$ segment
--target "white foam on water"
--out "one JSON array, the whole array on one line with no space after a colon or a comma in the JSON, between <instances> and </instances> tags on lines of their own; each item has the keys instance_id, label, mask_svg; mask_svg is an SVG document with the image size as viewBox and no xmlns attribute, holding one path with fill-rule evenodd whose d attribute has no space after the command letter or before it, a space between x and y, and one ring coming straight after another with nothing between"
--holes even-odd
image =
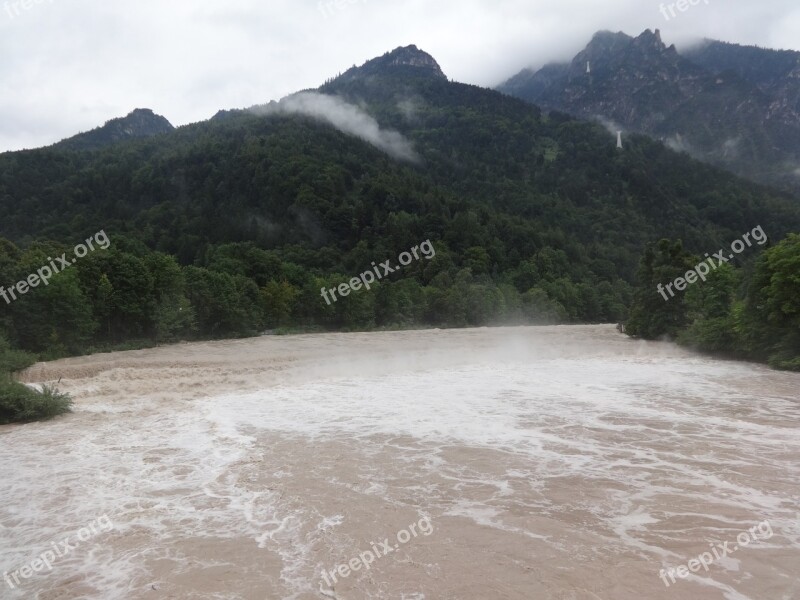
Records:
<instances>
[{"instance_id":1,"label":"white foam on water","mask_svg":"<svg viewBox=\"0 0 800 600\"><path fill-rule=\"evenodd\" d=\"M229 437L229 432L220 432L199 413L188 411L167 411L155 404L134 419L105 420L93 426L75 428L70 419L15 428L0 438L0 470L5 474L0 484L0 573L17 571L50 547L50 542L60 540L104 514L114 523L114 530L95 537L56 563L52 572L39 574L14 591L5 586L3 598L28 598L57 588L63 581L77 578L109 600L130 598L129 584L135 577L145 577L144 561L168 557L164 547L187 536L225 538L249 537L255 545L261 535L290 527L287 522L275 528L274 498L268 493L255 493L238 484L236 465L245 456L247 448L245 436ZM147 553L121 555L112 551L110 540L143 535L153 541Z\"/></svg>"},{"instance_id":2,"label":"white foam on water","mask_svg":"<svg viewBox=\"0 0 800 600\"><path fill-rule=\"evenodd\" d=\"M648 360L611 359L603 357L522 362L353 379L278 388L259 393L206 400L207 417L225 430L270 431L307 440L360 439L366 443L375 436L408 436L437 449L438 463L430 472L471 484L497 487L490 504L460 501L445 514L465 516L479 524L533 536L538 533L505 525L495 501L511 492L508 480L490 480L468 475L460 464L447 464L440 451L451 446L485 448L528 458L531 476L541 484L559 476L620 482L625 491L611 492L601 505L576 497L569 501L569 508L587 510L597 517L607 536L648 560L676 564L688 559L663 548L657 537L664 524L687 513L660 499L671 495L704 506L709 524L704 530L680 535L710 536L712 532L729 539L762 519L785 519L793 504L793 498L737 481L737 471L768 468L800 482L800 465L791 459L800 453L800 437L790 423L800 417L800 407L794 398L743 394L736 384L749 377L764 377L761 367L696 358ZM728 506L748 516L739 523L724 522L717 510ZM563 503L541 511L554 516L568 508ZM657 504L660 514L652 514L647 506ZM720 564L730 570L735 561ZM796 539L787 540L798 549Z\"/></svg>"}]
</instances>

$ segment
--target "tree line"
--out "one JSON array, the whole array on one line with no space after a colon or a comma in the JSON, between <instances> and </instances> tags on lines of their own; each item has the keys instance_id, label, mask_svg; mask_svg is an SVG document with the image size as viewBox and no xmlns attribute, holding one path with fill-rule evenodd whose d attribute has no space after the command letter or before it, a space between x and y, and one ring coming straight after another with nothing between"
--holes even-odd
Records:
<instances>
[{"instance_id":1,"label":"tree line","mask_svg":"<svg viewBox=\"0 0 800 600\"><path fill-rule=\"evenodd\" d=\"M698 281L665 300L657 293L657 286L684 275L700 262L700 258L685 249L681 241L664 239L646 248L637 276L638 280L626 330L629 335L650 339L667 337L699 350L732 357L766 362L776 368L800 371L800 234L790 234L786 238L766 249L754 260L741 267L727 262L710 271L705 281Z\"/></svg>"}]
</instances>

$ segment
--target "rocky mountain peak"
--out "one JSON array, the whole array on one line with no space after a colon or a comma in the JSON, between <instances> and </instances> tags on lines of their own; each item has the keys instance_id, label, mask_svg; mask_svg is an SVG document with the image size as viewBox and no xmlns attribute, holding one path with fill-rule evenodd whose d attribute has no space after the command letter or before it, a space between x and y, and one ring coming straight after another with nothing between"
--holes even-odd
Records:
<instances>
[{"instance_id":1,"label":"rocky mountain peak","mask_svg":"<svg viewBox=\"0 0 800 600\"><path fill-rule=\"evenodd\" d=\"M335 80L342 81L348 81L365 77L395 75L401 73L419 75L447 80L446 76L435 59L429 54L420 49L415 44L403 47L399 47L381 56L370 60L359 67L353 67Z\"/></svg>"},{"instance_id":2,"label":"rocky mountain peak","mask_svg":"<svg viewBox=\"0 0 800 600\"><path fill-rule=\"evenodd\" d=\"M166 118L155 113L149 108L137 108L124 117L109 120L103 126L59 142L60 146L80 150L94 150L129 139L149 137L173 131L174 127Z\"/></svg>"}]
</instances>

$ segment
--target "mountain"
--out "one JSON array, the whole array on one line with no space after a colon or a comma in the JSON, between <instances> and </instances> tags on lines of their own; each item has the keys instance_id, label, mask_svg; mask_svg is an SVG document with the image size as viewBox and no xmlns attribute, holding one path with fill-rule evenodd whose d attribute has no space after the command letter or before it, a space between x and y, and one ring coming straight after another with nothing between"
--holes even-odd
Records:
<instances>
[{"instance_id":1,"label":"mountain","mask_svg":"<svg viewBox=\"0 0 800 600\"><path fill-rule=\"evenodd\" d=\"M130 139L149 137L172 132L174 128L165 117L155 114L151 109L136 109L124 117L109 120L102 126L87 132L81 133L56 144L59 148L74 150L97 150Z\"/></svg>"},{"instance_id":2,"label":"mountain","mask_svg":"<svg viewBox=\"0 0 800 600\"><path fill-rule=\"evenodd\" d=\"M63 146L0 154L0 241L0 282L16 282L102 229L112 242L108 250L89 253L44 288L8 305L0 317L0 335L31 351L58 354L131 340L242 335L277 327L356 329L379 327L483 325L516 322L606 322L624 320L643 248L662 237L682 239L686 249L700 254L718 249L759 224L772 240L800 229L800 210L793 198L695 160L643 135L627 135L622 151L604 127L559 113L544 114L537 106L496 91L447 80L431 56L412 45L357 66L318 87L254 109L223 111L215 118L156 136L123 140L93 152L77 152ZM321 287L332 289L381 261L391 260L428 240L436 250L436 259L415 261L374 287L327 305L320 297Z\"/></svg>"},{"instance_id":3,"label":"mountain","mask_svg":"<svg viewBox=\"0 0 800 600\"><path fill-rule=\"evenodd\" d=\"M350 81L358 79L392 74L398 76L409 75L427 77L435 79L447 80L446 76L435 59L429 54L421 50L415 45L410 45L405 47L400 47L377 58L368 61L363 65L359 67L354 66L343 74L335 78L341 81Z\"/></svg>"},{"instance_id":4,"label":"mountain","mask_svg":"<svg viewBox=\"0 0 800 600\"><path fill-rule=\"evenodd\" d=\"M725 168L750 179L796 192L800 191L800 53L741 46L708 40L684 52L663 43L659 31L648 30L634 38L623 33L599 32L570 63L548 65L537 71L524 70L499 86L498 90L546 108L604 122L610 128L645 133L697 158Z\"/></svg>"}]
</instances>

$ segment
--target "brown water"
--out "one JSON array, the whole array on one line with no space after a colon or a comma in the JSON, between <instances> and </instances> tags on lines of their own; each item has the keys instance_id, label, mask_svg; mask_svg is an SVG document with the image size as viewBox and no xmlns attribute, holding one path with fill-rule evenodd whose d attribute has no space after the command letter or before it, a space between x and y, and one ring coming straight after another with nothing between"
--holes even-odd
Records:
<instances>
[{"instance_id":1,"label":"brown water","mask_svg":"<svg viewBox=\"0 0 800 600\"><path fill-rule=\"evenodd\" d=\"M297 336L181 345L38 364L24 375L28 382L58 381L76 400L75 413L51 422L0 428L0 573L18 573L14 590L0 579L0 598L99 599L492 599L624 600L633 598L800 600L800 375L775 372L759 365L711 360L665 344L630 341L608 325ZM105 514L113 524L27 579L17 571L56 544ZM684 579L658 572L686 564L697 568ZM714 549L720 548L706 570L688 561ZM358 556L388 552L365 568ZM329 574L351 561L357 572ZM732 550L744 531L749 545Z\"/></svg>"}]
</instances>

